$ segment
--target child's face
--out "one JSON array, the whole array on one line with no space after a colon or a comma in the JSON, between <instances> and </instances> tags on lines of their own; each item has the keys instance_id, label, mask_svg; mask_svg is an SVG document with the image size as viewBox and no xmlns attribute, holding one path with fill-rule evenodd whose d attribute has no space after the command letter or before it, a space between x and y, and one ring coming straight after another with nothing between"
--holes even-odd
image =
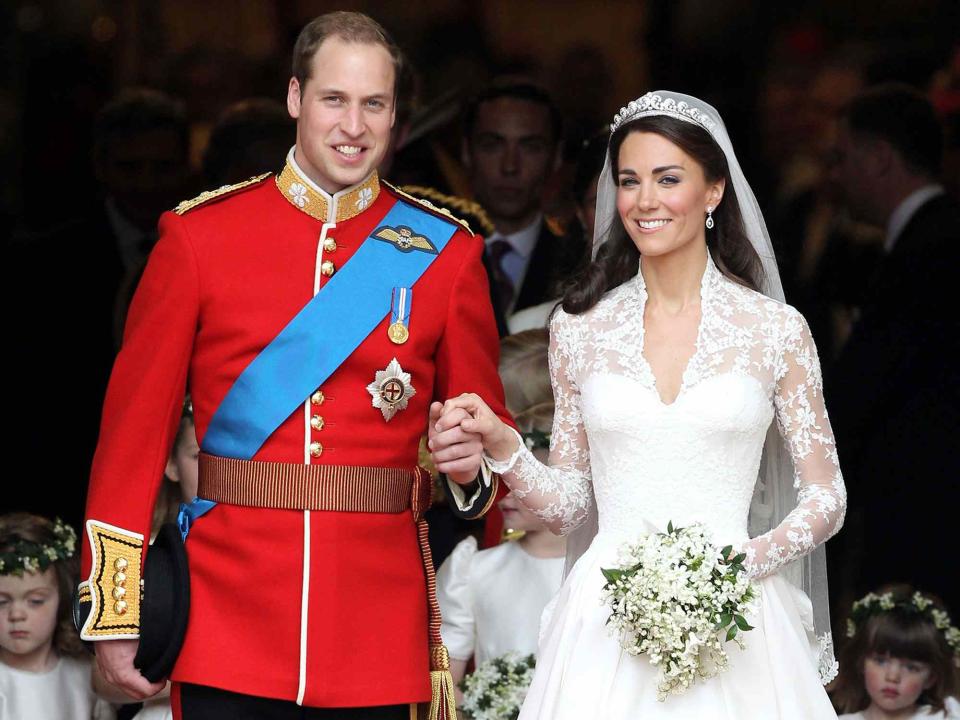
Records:
<instances>
[{"instance_id":1,"label":"child's face","mask_svg":"<svg viewBox=\"0 0 960 720\"><path fill-rule=\"evenodd\" d=\"M25 655L50 647L56 626L59 602L56 572L51 566L42 573L24 573L22 577L11 575L0 575L0 654Z\"/></svg>"},{"instance_id":2,"label":"child's face","mask_svg":"<svg viewBox=\"0 0 960 720\"><path fill-rule=\"evenodd\" d=\"M503 516L504 527L513 530L528 532L534 532L546 529L544 523L531 511L511 492L498 503Z\"/></svg>"},{"instance_id":3,"label":"child's face","mask_svg":"<svg viewBox=\"0 0 960 720\"><path fill-rule=\"evenodd\" d=\"M168 461L165 473L168 478L180 484L180 493L182 501L188 503L197 495L198 483L198 458L200 450L197 441L193 420L183 419L179 435Z\"/></svg>"},{"instance_id":4,"label":"child's face","mask_svg":"<svg viewBox=\"0 0 960 720\"><path fill-rule=\"evenodd\" d=\"M923 662L881 654L870 654L864 662L864 676L866 689L874 705L887 712L893 712L911 707L916 704L921 693L932 685L934 680L930 666Z\"/></svg>"}]
</instances>

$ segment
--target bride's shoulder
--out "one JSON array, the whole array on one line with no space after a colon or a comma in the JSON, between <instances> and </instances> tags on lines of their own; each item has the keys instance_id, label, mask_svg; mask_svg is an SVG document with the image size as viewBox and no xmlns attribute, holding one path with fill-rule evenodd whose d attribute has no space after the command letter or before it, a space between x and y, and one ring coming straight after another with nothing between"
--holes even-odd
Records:
<instances>
[{"instance_id":1,"label":"bride's shoulder","mask_svg":"<svg viewBox=\"0 0 960 720\"><path fill-rule=\"evenodd\" d=\"M741 318L742 322L769 330L771 326L779 328L785 332L792 333L806 326L803 316L795 307L785 302L769 297L758 291L739 284L725 277L724 280L726 303L726 312L732 316Z\"/></svg>"},{"instance_id":2,"label":"bride's shoulder","mask_svg":"<svg viewBox=\"0 0 960 720\"><path fill-rule=\"evenodd\" d=\"M550 327L568 327L572 328L585 326L595 323L602 323L614 320L624 312L630 299L636 295L635 280L632 279L604 293L594 305L584 311L573 313L565 311L562 305L557 308L551 317Z\"/></svg>"}]
</instances>

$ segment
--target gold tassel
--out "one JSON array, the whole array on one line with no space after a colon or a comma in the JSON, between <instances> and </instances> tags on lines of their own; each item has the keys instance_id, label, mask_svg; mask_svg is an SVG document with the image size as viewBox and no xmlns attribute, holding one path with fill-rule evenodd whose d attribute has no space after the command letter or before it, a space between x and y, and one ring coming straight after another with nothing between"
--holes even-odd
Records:
<instances>
[{"instance_id":1,"label":"gold tassel","mask_svg":"<svg viewBox=\"0 0 960 720\"><path fill-rule=\"evenodd\" d=\"M449 665L449 658L447 650L444 645L432 645L430 651L431 669L430 673L431 687L431 699L426 720L456 720L456 705L453 680Z\"/></svg>"},{"instance_id":2,"label":"gold tassel","mask_svg":"<svg viewBox=\"0 0 960 720\"><path fill-rule=\"evenodd\" d=\"M429 720L455 720L456 712L454 691L452 675L448 669L443 671L430 671L432 696L429 714Z\"/></svg>"}]
</instances>

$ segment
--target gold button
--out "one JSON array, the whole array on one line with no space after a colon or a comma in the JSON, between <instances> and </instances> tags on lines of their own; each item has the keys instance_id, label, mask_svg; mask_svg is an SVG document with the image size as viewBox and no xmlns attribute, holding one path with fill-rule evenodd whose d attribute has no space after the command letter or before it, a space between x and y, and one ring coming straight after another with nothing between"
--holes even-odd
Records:
<instances>
[{"instance_id":1,"label":"gold button","mask_svg":"<svg viewBox=\"0 0 960 720\"><path fill-rule=\"evenodd\" d=\"M311 457L317 458L321 456L323 451L323 447L321 443L315 441L310 443L309 450Z\"/></svg>"},{"instance_id":2,"label":"gold button","mask_svg":"<svg viewBox=\"0 0 960 720\"><path fill-rule=\"evenodd\" d=\"M318 415L314 415L311 417L310 424L314 430L319 431L323 429L324 425L324 418Z\"/></svg>"},{"instance_id":3,"label":"gold button","mask_svg":"<svg viewBox=\"0 0 960 720\"><path fill-rule=\"evenodd\" d=\"M334 238L326 238L324 241L323 248L326 253L331 253L337 250L338 246Z\"/></svg>"},{"instance_id":4,"label":"gold button","mask_svg":"<svg viewBox=\"0 0 960 720\"><path fill-rule=\"evenodd\" d=\"M113 577L113 582L115 586L119 586L121 587L125 586L125 584L127 577L123 572L117 572Z\"/></svg>"},{"instance_id":5,"label":"gold button","mask_svg":"<svg viewBox=\"0 0 960 720\"><path fill-rule=\"evenodd\" d=\"M332 261L326 260L321 263L321 274L327 277L331 277L335 273L336 269L334 264Z\"/></svg>"},{"instance_id":6,"label":"gold button","mask_svg":"<svg viewBox=\"0 0 960 720\"><path fill-rule=\"evenodd\" d=\"M321 405L324 403L325 397L322 391L318 389L317 391L313 393L310 399L311 403L315 405Z\"/></svg>"},{"instance_id":7,"label":"gold button","mask_svg":"<svg viewBox=\"0 0 960 720\"><path fill-rule=\"evenodd\" d=\"M114 610L117 615L124 615L127 609L127 603L123 600L117 600L114 605Z\"/></svg>"},{"instance_id":8,"label":"gold button","mask_svg":"<svg viewBox=\"0 0 960 720\"><path fill-rule=\"evenodd\" d=\"M125 570L128 566L128 561L122 557L117 557L114 562L114 566L117 571L121 571Z\"/></svg>"},{"instance_id":9,"label":"gold button","mask_svg":"<svg viewBox=\"0 0 960 720\"><path fill-rule=\"evenodd\" d=\"M118 586L113 589L112 594L115 600L120 600L124 597L126 593L126 589L122 586Z\"/></svg>"}]
</instances>

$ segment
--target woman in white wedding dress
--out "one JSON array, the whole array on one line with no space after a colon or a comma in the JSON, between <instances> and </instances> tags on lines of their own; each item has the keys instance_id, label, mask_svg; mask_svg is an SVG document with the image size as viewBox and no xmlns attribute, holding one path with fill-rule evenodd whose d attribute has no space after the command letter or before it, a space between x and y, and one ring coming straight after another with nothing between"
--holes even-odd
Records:
<instances>
[{"instance_id":1,"label":"woman in white wedding dress","mask_svg":"<svg viewBox=\"0 0 960 720\"><path fill-rule=\"evenodd\" d=\"M557 533L574 533L567 547L586 549L572 567L544 624L535 676L520 719L649 718L837 718L822 686L837 672L823 609L826 588L821 555L811 554L842 525L846 497L823 397L818 357L807 324L797 311L785 304L764 223L716 110L695 98L659 91L634 101L617 115L599 188L597 237L605 240L590 270L569 292L551 322L550 369L557 405L548 467L540 463L474 394L448 400L438 429L455 426L481 435L488 464ZM661 703L656 698L657 671L644 656L629 656L604 626L610 610L601 603L602 568L616 565L618 547L644 533L664 530L670 520L676 527L703 522L717 545L733 544L746 553L748 571L760 587L760 602L743 650L728 642L729 670ZM434 447L435 458L442 471L445 448ZM815 605L787 576L814 595Z\"/></svg>"}]
</instances>

